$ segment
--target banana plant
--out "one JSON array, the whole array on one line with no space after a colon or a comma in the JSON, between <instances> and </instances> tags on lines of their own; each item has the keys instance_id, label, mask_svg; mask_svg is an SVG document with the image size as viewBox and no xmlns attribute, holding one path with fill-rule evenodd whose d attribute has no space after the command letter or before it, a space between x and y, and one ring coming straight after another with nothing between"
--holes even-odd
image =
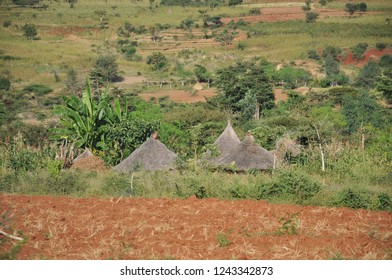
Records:
<instances>
[{"instance_id":1,"label":"banana plant","mask_svg":"<svg viewBox=\"0 0 392 280\"><path fill-rule=\"evenodd\" d=\"M53 134L51 138L55 140L68 139L68 141L73 142L76 147L83 147L94 148L101 138L99 131L100 126L101 126L112 121L113 117L117 115L119 110L121 115L120 103L116 103L114 110L109 106L108 89L105 89L101 94L98 101L94 101L89 80L87 80L86 85L81 100L75 96L67 97L65 99L65 105L56 107L54 113L60 117L60 127L51 129Z\"/></svg>"}]
</instances>

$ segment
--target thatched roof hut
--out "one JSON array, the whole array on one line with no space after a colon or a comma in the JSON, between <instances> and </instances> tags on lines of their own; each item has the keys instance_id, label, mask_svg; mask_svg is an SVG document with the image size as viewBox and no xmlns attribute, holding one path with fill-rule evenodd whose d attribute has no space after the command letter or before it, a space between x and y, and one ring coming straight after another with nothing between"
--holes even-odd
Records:
<instances>
[{"instance_id":1,"label":"thatched roof hut","mask_svg":"<svg viewBox=\"0 0 392 280\"><path fill-rule=\"evenodd\" d=\"M86 148L85 151L72 161L74 162L79 160L82 159L92 156L94 156L94 155L89 148Z\"/></svg>"},{"instance_id":2,"label":"thatched roof hut","mask_svg":"<svg viewBox=\"0 0 392 280\"><path fill-rule=\"evenodd\" d=\"M238 137L233 128L230 121L228 121L228 123L225 129L222 133L216 140L213 144L217 146L221 154L221 155L225 155L228 153L238 145L241 143L241 142Z\"/></svg>"},{"instance_id":3,"label":"thatched roof hut","mask_svg":"<svg viewBox=\"0 0 392 280\"><path fill-rule=\"evenodd\" d=\"M220 157L216 160L215 164L222 166L234 164L236 170L240 171L244 171L252 169L265 170L273 168L274 162L273 154L268 151L255 143L254 138L251 134L247 134L243 141L229 153Z\"/></svg>"},{"instance_id":4,"label":"thatched roof hut","mask_svg":"<svg viewBox=\"0 0 392 280\"><path fill-rule=\"evenodd\" d=\"M159 141L157 133L154 133L151 138L150 138L134 151L125 159L120 163L114 167L114 169L123 172L128 172L132 171L135 167L140 166L147 170L158 170L165 169L169 168L173 166L177 155L173 152L168 149L164 144Z\"/></svg>"}]
</instances>

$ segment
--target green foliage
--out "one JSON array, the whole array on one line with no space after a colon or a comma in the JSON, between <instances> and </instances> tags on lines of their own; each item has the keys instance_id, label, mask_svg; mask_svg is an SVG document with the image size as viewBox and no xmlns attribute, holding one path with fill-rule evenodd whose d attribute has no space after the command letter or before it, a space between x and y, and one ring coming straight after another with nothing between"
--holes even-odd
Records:
<instances>
[{"instance_id":1,"label":"green foliage","mask_svg":"<svg viewBox=\"0 0 392 280\"><path fill-rule=\"evenodd\" d=\"M216 41L220 43L220 44L224 46L231 45L236 35L239 33L232 30L227 28L226 27L223 31L219 32L214 35Z\"/></svg>"},{"instance_id":2,"label":"green foliage","mask_svg":"<svg viewBox=\"0 0 392 280\"><path fill-rule=\"evenodd\" d=\"M212 74L207 70L207 68L202 65L196 64L194 67L194 73L196 77L199 82L210 82L212 78Z\"/></svg>"},{"instance_id":3,"label":"green foliage","mask_svg":"<svg viewBox=\"0 0 392 280\"><path fill-rule=\"evenodd\" d=\"M386 54L384 55L380 58L379 63L380 67L386 68L388 69L392 69L392 55ZM387 72L386 75L388 75ZM391 76L390 74L389 76Z\"/></svg>"},{"instance_id":4,"label":"green foliage","mask_svg":"<svg viewBox=\"0 0 392 280\"><path fill-rule=\"evenodd\" d=\"M39 3L42 0L12 0L12 1L15 5L26 6L31 6Z\"/></svg>"},{"instance_id":5,"label":"green foliage","mask_svg":"<svg viewBox=\"0 0 392 280\"><path fill-rule=\"evenodd\" d=\"M381 70L378 64L372 60L370 60L359 72L359 73L356 79L356 85L360 87L367 88L374 88L381 77Z\"/></svg>"},{"instance_id":6,"label":"green foliage","mask_svg":"<svg viewBox=\"0 0 392 280\"><path fill-rule=\"evenodd\" d=\"M155 52L148 56L147 57L146 63L151 66L152 70L157 71L162 71L168 68L168 60L164 54L160 52Z\"/></svg>"},{"instance_id":7,"label":"green foliage","mask_svg":"<svg viewBox=\"0 0 392 280\"><path fill-rule=\"evenodd\" d=\"M349 208L358 209L362 208L365 209L369 209L369 208L371 204L371 194L369 191L363 190L354 190L349 188L343 190L336 194L335 199L332 204L336 206L351 207Z\"/></svg>"},{"instance_id":8,"label":"green foliage","mask_svg":"<svg viewBox=\"0 0 392 280\"><path fill-rule=\"evenodd\" d=\"M22 29L23 30L23 34L26 38L30 40L34 40L38 38L36 37L38 34L35 24L25 24Z\"/></svg>"},{"instance_id":9,"label":"green foliage","mask_svg":"<svg viewBox=\"0 0 392 280\"><path fill-rule=\"evenodd\" d=\"M368 47L368 44L366 43L360 43L355 46L356 47L351 48L351 52L352 52L354 58L357 59L362 59L364 54L366 51Z\"/></svg>"},{"instance_id":10,"label":"green foliage","mask_svg":"<svg viewBox=\"0 0 392 280\"><path fill-rule=\"evenodd\" d=\"M385 119L383 113L382 107L371 97L368 92L364 91L358 92L360 93L349 96L344 96L342 104L342 113L345 115L347 123L347 132L352 133L358 130L361 126L364 127L370 126L377 127L381 127L384 123Z\"/></svg>"},{"instance_id":11,"label":"green foliage","mask_svg":"<svg viewBox=\"0 0 392 280\"><path fill-rule=\"evenodd\" d=\"M381 42L377 42L376 45L375 45L378 50L383 50L387 47L387 43Z\"/></svg>"},{"instance_id":12,"label":"green foliage","mask_svg":"<svg viewBox=\"0 0 392 280\"><path fill-rule=\"evenodd\" d=\"M286 217L281 217L279 221L283 224L278 228L276 229L275 234L276 235L280 236L283 235L294 235L298 234L298 228L297 230L299 219L298 221L297 216L300 214L297 212L291 215L288 213L287 212Z\"/></svg>"},{"instance_id":13,"label":"green foliage","mask_svg":"<svg viewBox=\"0 0 392 280\"><path fill-rule=\"evenodd\" d=\"M305 14L306 19L305 19L307 23L315 23L317 19L319 16L319 14L315 12L313 12L307 11Z\"/></svg>"},{"instance_id":14,"label":"green foliage","mask_svg":"<svg viewBox=\"0 0 392 280\"><path fill-rule=\"evenodd\" d=\"M248 13L250 16L259 15L261 14L261 12L259 8L251 8Z\"/></svg>"},{"instance_id":15,"label":"green foliage","mask_svg":"<svg viewBox=\"0 0 392 280\"><path fill-rule=\"evenodd\" d=\"M140 119L125 119L120 122L111 123L103 126L100 128L100 132L104 135L98 146L104 150L104 160L111 165L115 165L128 156L137 148L151 136L153 132L159 130L159 123L155 121L147 121Z\"/></svg>"},{"instance_id":16,"label":"green foliage","mask_svg":"<svg viewBox=\"0 0 392 280\"><path fill-rule=\"evenodd\" d=\"M320 60L321 59L320 56L316 50L309 50L308 53L308 58L316 60Z\"/></svg>"},{"instance_id":17,"label":"green foliage","mask_svg":"<svg viewBox=\"0 0 392 280\"><path fill-rule=\"evenodd\" d=\"M53 134L52 138L58 140L66 138L71 142L74 142L77 147L84 147L95 148L100 140L99 127L108 122L108 117L114 115L114 110L120 111L117 105L115 109L114 109L109 106L108 94L107 90L103 91L98 101L93 98L93 95L89 81L87 81L85 89L82 95L82 100L73 95L65 98L65 106L60 106L56 107L54 113L60 117L60 121L61 127L52 129Z\"/></svg>"},{"instance_id":18,"label":"green foliage","mask_svg":"<svg viewBox=\"0 0 392 280\"><path fill-rule=\"evenodd\" d=\"M9 81L10 80L4 77L0 77L0 91L7 91L9 90L11 86L11 82Z\"/></svg>"},{"instance_id":19,"label":"green foliage","mask_svg":"<svg viewBox=\"0 0 392 280\"><path fill-rule=\"evenodd\" d=\"M257 105L262 110L274 107L274 97L271 84L269 78L261 66L251 62L237 62L236 64L228 67L217 70L215 84L219 92L217 101L225 108L230 110L235 113L243 111L244 107L243 103L247 100L252 100L255 98L256 103L252 107L256 109ZM242 104L240 100L244 100Z\"/></svg>"},{"instance_id":20,"label":"green foliage","mask_svg":"<svg viewBox=\"0 0 392 280\"><path fill-rule=\"evenodd\" d=\"M109 82L114 82L119 80L120 79L118 71L118 65L116 61L116 59L114 55L109 54L107 55L102 55L97 58L95 62L95 64L90 74L90 77L94 80L95 80L101 84L105 84Z\"/></svg>"},{"instance_id":21,"label":"green foliage","mask_svg":"<svg viewBox=\"0 0 392 280\"><path fill-rule=\"evenodd\" d=\"M351 2L345 4L345 11L351 15L349 16L353 16L355 12L359 11L362 12L366 12L367 10L367 4L363 2L359 3L355 3Z\"/></svg>"},{"instance_id":22,"label":"green foliage","mask_svg":"<svg viewBox=\"0 0 392 280\"><path fill-rule=\"evenodd\" d=\"M32 84L23 88L24 91L27 92L32 92L37 96L42 96L47 94L53 92L53 89L45 85L37 84Z\"/></svg>"},{"instance_id":23,"label":"green foliage","mask_svg":"<svg viewBox=\"0 0 392 280\"><path fill-rule=\"evenodd\" d=\"M392 104L392 77L385 75L381 77L378 84L377 85L377 90L381 91L382 92L385 99L388 103L388 104Z\"/></svg>"},{"instance_id":24,"label":"green foliage","mask_svg":"<svg viewBox=\"0 0 392 280\"><path fill-rule=\"evenodd\" d=\"M243 0L229 0L228 3L229 6L235 6L243 3Z\"/></svg>"},{"instance_id":25,"label":"green foliage","mask_svg":"<svg viewBox=\"0 0 392 280\"><path fill-rule=\"evenodd\" d=\"M307 176L301 172L291 171L281 171L278 175L277 180L270 184L262 184L259 188L259 199L267 199L275 196L277 197L281 196L294 201L298 203L306 203L306 201L318 193L322 189L321 185L313 181Z\"/></svg>"},{"instance_id":26,"label":"green foliage","mask_svg":"<svg viewBox=\"0 0 392 280\"><path fill-rule=\"evenodd\" d=\"M252 129L252 133L254 136L258 144L259 144L263 147L268 150L272 150L275 149L275 145L277 140L284 135L284 134L287 130L285 126L265 124L264 123L260 125L259 125L255 128Z\"/></svg>"},{"instance_id":27,"label":"green foliage","mask_svg":"<svg viewBox=\"0 0 392 280\"><path fill-rule=\"evenodd\" d=\"M311 78L311 74L307 71L303 69L294 67L289 65L286 65L277 71L276 78L277 81L281 81L284 82L284 86L287 88L293 89L307 84Z\"/></svg>"},{"instance_id":28,"label":"green foliage","mask_svg":"<svg viewBox=\"0 0 392 280\"><path fill-rule=\"evenodd\" d=\"M342 54L342 49L338 47L330 46L328 46L324 48L322 53L322 57L325 59L330 55L335 60L336 60L338 56Z\"/></svg>"},{"instance_id":29,"label":"green foliage","mask_svg":"<svg viewBox=\"0 0 392 280\"><path fill-rule=\"evenodd\" d=\"M343 85L348 83L348 78L345 74L340 72L340 68L339 64L334 58L332 54L328 54L325 58L325 64L326 80L325 78L326 85L332 86L335 85Z\"/></svg>"},{"instance_id":30,"label":"green foliage","mask_svg":"<svg viewBox=\"0 0 392 280\"><path fill-rule=\"evenodd\" d=\"M220 16L211 16L205 15L203 18L203 26L207 28L218 28L222 26L223 24L223 23Z\"/></svg>"},{"instance_id":31,"label":"green foliage","mask_svg":"<svg viewBox=\"0 0 392 280\"><path fill-rule=\"evenodd\" d=\"M231 243L228 238L226 233L221 232L216 235L216 237L218 244L219 247L226 247L230 245Z\"/></svg>"}]
</instances>

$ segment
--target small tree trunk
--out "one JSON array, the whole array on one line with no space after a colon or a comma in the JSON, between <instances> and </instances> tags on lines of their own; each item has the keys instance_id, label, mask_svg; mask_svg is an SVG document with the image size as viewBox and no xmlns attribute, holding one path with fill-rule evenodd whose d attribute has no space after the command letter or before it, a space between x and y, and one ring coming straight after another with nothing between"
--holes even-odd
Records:
<instances>
[{"instance_id":1,"label":"small tree trunk","mask_svg":"<svg viewBox=\"0 0 392 280\"><path fill-rule=\"evenodd\" d=\"M260 106L258 102L256 102L256 108L254 118L257 120L261 119L260 118Z\"/></svg>"},{"instance_id":2,"label":"small tree trunk","mask_svg":"<svg viewBox=\"0 0 392 280\"><path fill-rule=\"evenodd\" d=\"M318 129L314 126L312 125L316 132L318 140L318 145L320 150L321 160L321 166L322 172L325 172L325 156L322 146L322 144L320 136Z\"/></svg>"}]
</instances>

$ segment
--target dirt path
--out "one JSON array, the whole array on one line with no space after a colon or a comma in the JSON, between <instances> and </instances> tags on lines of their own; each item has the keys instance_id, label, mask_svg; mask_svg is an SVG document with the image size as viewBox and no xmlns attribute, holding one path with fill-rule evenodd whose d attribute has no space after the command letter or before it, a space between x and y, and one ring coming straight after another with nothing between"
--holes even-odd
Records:
<instances>
[{"instance_id":1,"label":"dirt path","mask_svg":"<svg viewBox=\"0 0 392 280\"><path fill-rule=\"evenodd\" d=\"M198 199L194 197L186 199L141 199L127 198L103 199L89 198L81 199L60 197L0 195L0 214L7 212L12 222L11 226L28 237L28 241L18 255L18 259L332 259L336 258L355 259L390 259L392 255L392 213L338 208L310 207L287 205L275 205L262 201L239 200L235 201L224 201L216 199ZM297 232L293 235L289 234L292 230ZM292 222L288 221L291 216Z\"/></svg>"}]
</instances>

